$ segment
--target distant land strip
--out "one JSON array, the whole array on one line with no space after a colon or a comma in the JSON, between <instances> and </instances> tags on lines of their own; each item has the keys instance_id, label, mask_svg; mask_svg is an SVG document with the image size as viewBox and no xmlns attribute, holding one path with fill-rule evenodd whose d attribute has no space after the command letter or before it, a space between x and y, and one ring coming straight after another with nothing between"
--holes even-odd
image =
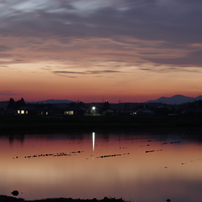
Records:
<instances>
[{"instance_id":1,"label":"distant land strip","mask_svg":"<svg viewBox=\"0 0 202 202\"><path fill-rule=\"evenodd\" d=\"M177 129L181 128L202 130L202 117L183 116L175 117L167 117L169 116L162 117L145 117L123 116L95 116L97 117L89 116L68 116L47 118L36 116L0 116L0 134L8 133L39 132L46 132L83 131L106 130L131 130L129 129L144 130L151 129L155 130L162 129Z\"/></svg>"}]
</instances>

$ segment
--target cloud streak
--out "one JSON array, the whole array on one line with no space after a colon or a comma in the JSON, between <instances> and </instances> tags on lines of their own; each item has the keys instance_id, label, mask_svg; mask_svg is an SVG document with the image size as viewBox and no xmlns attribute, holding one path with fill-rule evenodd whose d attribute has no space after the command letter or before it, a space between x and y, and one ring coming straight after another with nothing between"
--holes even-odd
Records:
<instances>
[{"instance_id":1,"label":"cloud streak","mask_svg":"<svg viewBox=\"0 0 202 202\"><path fill-rule=\"evenodd\" d=\"M75 78L77 77L73 77L70 75L97 75L108 74L121 73L120 71L110 70L94 71L88 71L90 70L81 72L75 71L53 71L54 74L62 76L66 76L74 78ZM68 76L69 74L70 76Z\"/></svg>"}]
</instances>

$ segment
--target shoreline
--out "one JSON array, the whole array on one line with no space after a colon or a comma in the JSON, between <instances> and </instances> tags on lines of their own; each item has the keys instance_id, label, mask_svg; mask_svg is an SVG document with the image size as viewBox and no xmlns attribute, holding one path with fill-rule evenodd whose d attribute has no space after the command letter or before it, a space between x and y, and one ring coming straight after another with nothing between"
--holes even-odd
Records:
<instances>
[{"instance_id":1,"label":"shoreline","mask_svg":"<svg viewBox=\"0 0 202 202\"><path fill-rule=\"evenodd\" d=\"M191 130L195 130L202 131L202 117L144 117L122 116L111 116L97 117L75 116L61 116L53 117L31 116L0 116L0 135L12 134L35 133L54 133L78 131L90 131L88 132L97 131L128 131L132 130L139 131L160 131L166 130L173 131L180 130L178 131Z\"/></svg>"}]
</instances>

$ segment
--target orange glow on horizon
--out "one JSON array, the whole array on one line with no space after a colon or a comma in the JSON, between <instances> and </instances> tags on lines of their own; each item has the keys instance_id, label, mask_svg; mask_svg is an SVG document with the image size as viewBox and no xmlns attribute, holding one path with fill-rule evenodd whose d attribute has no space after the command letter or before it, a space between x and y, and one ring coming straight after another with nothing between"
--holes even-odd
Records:
<instances>
[{"instance_id":1,"label":"orange glow on horizon","mask_svg":"<svg viewBox=\"0 0 202 202\"><path fill-rule=\"evenodd\" d=\"M3 65L0 69L0 74L4 75L1 79L0 100L4 101L8 100L12 97L16 100L22 97L27 101L37 101L51 99L65 99L73 101L94 102L100 102L104 99L112 103L116 103L120 100L123 102L144 102L150 100L156 99L162 96L170 97L176 94L181 94L187 96L199 96L201 93L202 80L197 67L185 67L166 65L160 65L140 59L139 51L145 51L145 49L138 47L131 47L128 41L148 46L147 51L153 51L158 53L160 57L181 57L187 52L178 50L172 51L167 49L160 53L156 46L164 42L158 41L143 41L131 38L127 38L122 42L117 42L110 39L99 39L95 38L82 40L77 40L73 38L71 44L67 45L62 44L53 39L48 40L44 40L33 38L32 41L40 42L42 47L48 47L50 43L57 51L51 49L38 47L37 51L33 49L24 48L19 48L22 43L25 48L27 42L22 39L18 40L15 38L10 39L5 37L3 42L9 44L12 42L17 48L12 50L12 54L18 54L22 56L21 61L14 58L6 57L0 61ZM123 45L126 43L129 49L133 49L134 53L130 51L114 48L117 46ZM109 42L113 47L110 49L105 49ZM139 60L135 59L139 56ZM147 57L153 57L152 55Z\"/></svg>"},{"instance_id":2,"label":"orange glow on horizon","mask_svg":"<svg viewBox=\"0 0 202 202\"><path fill-rule=\"evenodd\" d=\"M181 94L187 96L199 96L200 94L199 89L192 89L189 83L190 74L184 73L183 81L187 80L187 82L182 82L177 78L172 77L172 82L166 81L166 76L159 73L149 73L152 75L145 75L149 78L144 78L145 73L137 70L141 76L140 78L136 77L128 72L124 74L124 77L117 73L112 77L108 77L106 72L102 76L76 75L78 78L70 78L63 76L56 75L46 70L41 69L36 72L31 69L24 69L29 64L24 64L24 68L22 64L20 73L18 69L14 70L12 69L4 70L7 76L2 78L1 82L2 84L2 91L0 96L0 100L3 101L9 100L11 97L17 100L23 98L27 101L37 101L51 99L65 99L73 101L94 102L101 102L103 99L113 103L118 103L120 99L123 102L144 102L150 100L156 99L162 96L170 97L176 94ZM200 75L194 75L196 79L192 82L198 83L201 82ZM8 81L13 81L9 83Z\"/></svg>"}]
</instances>

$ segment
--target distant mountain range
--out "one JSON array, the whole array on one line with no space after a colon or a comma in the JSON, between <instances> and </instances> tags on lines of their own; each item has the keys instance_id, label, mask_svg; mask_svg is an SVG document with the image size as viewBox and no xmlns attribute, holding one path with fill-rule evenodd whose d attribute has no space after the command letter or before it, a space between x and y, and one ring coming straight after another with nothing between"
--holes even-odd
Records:
<instances>
[{"instance_id":1,"label":"distant mountain range","mask_svg":"<svg viewBox=\"0 0 202 202\"><path fill-rule=\"evenodd\" d=\"M161 97L155 100L150 100L144 103L156 103L173 104L181 104L191 102L193 102L198 100L202 100L202 95L199 96L194 98L195 97L189 97L181 95L175 95L171 97ZM71 103L75 101L65 100L67 99L63 100L60 100L50 99L48 100L39 101L33 102L27 102L30 103L39 103L48 104L52 104L56 103L54 104L67 103ZM1 104L7 104L7 102L1 102Z\"/></svg>"},{"instance_id":2,"label":"distant mountain range","mask_svg":"<svg viewBox=\"0 0 202 202\"><path fill-rule=\"evenodd\" d=\"M155 102L167 104L181 104L185 103L192 102L199 100L202 100L202 96L194 97L196 98L190 97L189 97L181 95L175 95L171 97L161 97L156 100L151 100L146 102L148 103Z\"/></svg>"}]
</instances>

